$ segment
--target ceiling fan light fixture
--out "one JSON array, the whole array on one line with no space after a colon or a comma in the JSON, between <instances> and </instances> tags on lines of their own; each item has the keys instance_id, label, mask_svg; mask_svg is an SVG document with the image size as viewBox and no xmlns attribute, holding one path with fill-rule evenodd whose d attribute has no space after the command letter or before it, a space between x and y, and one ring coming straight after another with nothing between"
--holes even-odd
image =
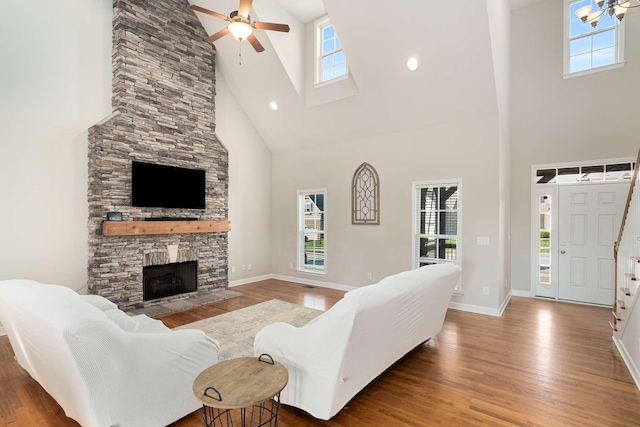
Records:
<instances>
[{"instance_id":1,"label":"ceiling fan light fixture","mask_svg":"<svg viewBox=\"0 0 640 427\"><path fill-rule=\"evenodd\" d=\"M244 22L238 21L237 22L233 22L229 24L228 28L230 33L238 40L245 40L252 33L252 29L250 25Z\"/></svg>"},{"instance_id":2,"label":"ceiling fan light fixture","mask_svg":"<svg viewBox=\"0 0 640 427\"><path fill-rule=\"evenodd\" d=\"M275 111L277 111L279 107L278 108L278 104L274 101L271 101L270 104L271 109Z\"/></svg>"}]
</instances>

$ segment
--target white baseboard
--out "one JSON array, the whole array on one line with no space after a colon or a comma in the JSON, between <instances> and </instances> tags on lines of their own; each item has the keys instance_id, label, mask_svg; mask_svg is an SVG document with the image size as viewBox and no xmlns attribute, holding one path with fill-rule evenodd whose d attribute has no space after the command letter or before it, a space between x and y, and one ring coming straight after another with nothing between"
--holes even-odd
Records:
<instances>
[{"instance_id":1,"label":"white baseboard","mask_svg":"<svg viewBox=\"0 0 640 427\"><path fill-rule=\"evenodd\" d=\"M618 337L613 336L613 340L630 373L637 387L640 389L640 371L629 354L623 342L617 338Z\"/></svg>"},{"instance_id":2,"label":"white baseboard","mask_svg":"<svg viewBox=\"0 0 640 427\"><path fill-rule=\"evenodd\" d=\"M243 285L260 281L267 280L273 278L273 275L269 274L265 274L267 275L256 276L248 278L231 281L229 283L229 287L233 287Z\"/></svg>"},{"instance_id":3,"label":"white baseboard","mask_svg":"<svg viewBox=\"0 0 640 427\"><path fill-rule=\"evenodd\" d=\"M346 291L350 291L358 288L357 287L321 281L298 277L279 275L274 274L272 277L274 279L309 285L339 290Z\"/></svg>"},{"instance_id":4,"label":"white baseboard","mask_svg":"<svg viewBox=\"0 0 640 427\"><path fill-rule=\"evenodd\" d=\"M501 317L508 304L509 303L512 296L512 295L513 294L509 293L501 305L499 309L499 316L497 317Z\"/></svg>"},{"instance_id":5,"label":"white baseboard","mask_svg":"<svg viewBox=\"0 0 640 427\"><path fill-rule=\"evenodd\" d=\"M496 317L500 317L501 313L499 308L492 308L481 306L466 304L454 302L449 302L449 308L473 313L488 315Z\"/></svg>"},{"instance_id":6,"label":"white baseboard","mask_svg":"<svg viewBox=\"0 0 640 427\"><path fill-rule=\"evenodd\" d=\"M1 325L0 328L0 336L2 336L6 335L6 331L5 330Z\"/></svg>"},{"instance_id":7,"label":"white baseboard","mask_svg":"<svg viewBox=\"0 0 640 427\"><path fill-rule=\"evenodd\" d=\"M511 291L511 295L517 297L525 297L529 298L531 297L531 293L530 291L516 290L512 289Z\"/></svg>"}]
</instances>

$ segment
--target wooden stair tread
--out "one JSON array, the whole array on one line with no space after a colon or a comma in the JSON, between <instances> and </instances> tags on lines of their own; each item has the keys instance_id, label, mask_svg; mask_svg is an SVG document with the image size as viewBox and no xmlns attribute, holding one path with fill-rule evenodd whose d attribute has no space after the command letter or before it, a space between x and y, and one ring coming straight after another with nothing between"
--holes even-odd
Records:
<instances>
[{"instance_id":1,"label":"wooden stair tread","mask_svg":"<svg viewBox=\"0 0 640 427\"><path fill-rule=\"evenodd\" d=\"M638 262L640 263L640 256L632 256L630 257L633 261Z\"/></svg>"},{"instance_id":2,"label":"wooden stair tread","mask_svg":"<svg viewBox=\"0 0 640 427\"><path fill-rule=\"evenodd\" d=\"M611 322L610 320L609 323L610 326L613 331L617 331L617 329L616 324Z\"/></svg>"},{"instance_id":3,"label":"wooden stair tread","mask_svg":"<svg viewBox=\"0 0 640 427\"><path fill-rule=\"evenodd\" d=\"M617 308L622 309L626 309L626 306L624 300L618 300L617 302L616 300L617 306Z\"/></svg>"},{"instance_id":4,"label":"wooden stair tread","mask_svg":"<svg viewBox=\"0 0 640 427\"><path fill-rule=\"evenodd\" d=\"M628 296L632 295L630 293L630 289L628 288L620 288L620 291L626 295Z\"/></svg>"},{"instance_id":5,"label":"wooden stair tread","mask_svg":"<svg viewBox=\"0 0 640 427\"><path fill-rule=\"evenodd\" d=\"M635 275L636 274L630 273L625 273L625 277L629 278L631 280L636 281L637 279Z\"/></svg>"},{"instance_id":6,"label":"wooden stair tread","mask_svg":"<svg viewBox=\"0 0 640 427\"><path fill-rule=\"evenodd\" d=\"M615 321L621 321L621 318L620 313L613 311L612 312L613 317L617 320Z\"/></svg>"}]
</instances>

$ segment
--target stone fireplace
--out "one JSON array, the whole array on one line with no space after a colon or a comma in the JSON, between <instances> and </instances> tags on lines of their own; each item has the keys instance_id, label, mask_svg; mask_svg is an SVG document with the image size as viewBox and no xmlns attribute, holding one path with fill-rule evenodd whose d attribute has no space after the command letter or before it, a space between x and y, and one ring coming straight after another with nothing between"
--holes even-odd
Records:
<instances>
[{"instance_id":1,"label":"stone fireplace","mask_svg":"<svg viewBox=\"0 0 640 427\"><path fill-rule=\"evenodd\" d=\"M215 134L214 100L215 88L214 62L215 54L213 46L203 41L207 35L186 0L166 0L159 2L136 0L113 0L113 114L89 129L89 153L88 157L89 251L88 263L89 291L106 297L124 308L147 305L227 288L227 233L223 231L192 234L179 233L126 235L103 235L102 228L107 212L120 211L124 221L141 221L152 218L196 218L201 221L226 220L228 213L228 153ZM204 210L188 209L145 208L130 206L132 161L206 170ZM144 282L144 267L187 261L196 263L195 285L173 295L164 295L145 301ZM156 289L173 287L156 281ZM176 249L177 254L170 254L170 248Z\"/></svg>"}]
</instances>

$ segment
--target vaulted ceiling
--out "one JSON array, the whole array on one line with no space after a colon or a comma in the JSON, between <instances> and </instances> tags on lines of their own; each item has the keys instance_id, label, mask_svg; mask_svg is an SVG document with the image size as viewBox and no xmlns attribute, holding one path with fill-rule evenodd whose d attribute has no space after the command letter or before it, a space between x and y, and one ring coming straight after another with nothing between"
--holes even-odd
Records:
<instances>
[{"instance_id":1,"label":"vaulted ceiling","mask_svg":"<svg viewBox=\"0 0 640 427\"><path fill-rule=\"evenodd\" d=\"M257 55L246 41L241 46L241 66L239 62L240 43L230 35L216 41L217 68L267 145L274 151L309 145L343 141L375 134L389 134L410 128L421 128L438 123L497 115L496 85L492 59L490 31L486 1L468 0L445 2L418 0L383 1L379 0L254 0L251 16L253 20L290 24L290 33L258 31L253 32L267 50ZM314 90L313 81L313 21L325 14L329 16L343 45L351 75L351 86L337 84ZM238 8L238 0L190 0L195 4L227 15ZM210 35L225 27L227 22L202 14L197 15ZM406 60L413 55L419 60L419 69L413 73L406 68ZM270 101L276 101L280 108L274 112L269 106ZM512 4L536 0L511 0Z\"/></svg>"}]
</instances>

